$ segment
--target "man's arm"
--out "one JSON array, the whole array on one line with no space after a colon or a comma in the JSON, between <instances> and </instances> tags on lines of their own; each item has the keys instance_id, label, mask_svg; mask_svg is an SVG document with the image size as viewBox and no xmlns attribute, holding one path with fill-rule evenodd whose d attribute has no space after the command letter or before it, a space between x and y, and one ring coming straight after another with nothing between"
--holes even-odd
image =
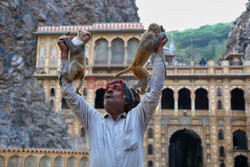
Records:
<instances>
[{"instance_id":1,"label":"man's arm","mask_svg":"<svg viewBox=\"0 0 250 167\"><path fill-rule=\"evenodd\" d=\"M60 82L62 89L62 96L65 98L68 105L71 109L75 113L77 117L81 122L83 124L84 128L88 129L91 125L93 119L98 115L98 111L96 111L93 107L89 105L83 97L76 93L75 89L72 83L71 83L67 81L63 78L63 74L67 72L68 71L69 63L67 59L68 58L63 57L63 55L67 54L67 47L64 46L66 45L62 43L63 41L59 42L61 43L58 42L58 44L61 50L62 55L61 66L61 70Z\"/></svg>"},{"instance_id":2,"label":"man's arm","mask_svg":"<svg viewBox=\"0 0 250 167\"><path fill-rule=\"evenodd\" d=\"M161 92L164 84L165 76L165 71L166 73L163 55L163 47L166 43L168 39L166 36L161 42L157 49L157 53L153 55L153 63L152 78L150 82L150 92L149 92L142 96L141 100L138 106L139 110L137 113L139 114L139 120L142 128L145 132L146 127L152 116L158 104L159 104Z\"/></svg>"}]
</instances>

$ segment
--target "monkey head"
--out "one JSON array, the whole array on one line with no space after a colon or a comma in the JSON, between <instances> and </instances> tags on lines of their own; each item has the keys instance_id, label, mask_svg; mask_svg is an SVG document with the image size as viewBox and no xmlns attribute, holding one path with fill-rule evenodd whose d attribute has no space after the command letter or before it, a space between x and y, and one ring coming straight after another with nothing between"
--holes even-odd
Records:
<instances>
[{"instance_id":1,"label":"monkey head","mask_svg":"<svg viewBox=\"0 0 250 167\"><path fill-rule=\"evenodd\" d=\"M77 34L78 38L82 41L86 43L91 39L91 33L87 31L83 30L79 30Z\"/></svg>"},{"instance_id":2,"label":"monkey head","mask_svg":"<svg viewBox=\"0 0 250 167\"><path fill-rule=\"evenodd\" d=\"M165 32L165 31L162 25L161 26L155 23L153 23L149 25L148 30L149 31L155 32L154 33L157 37L160 32Z\"/></svg>"}]
</instances>

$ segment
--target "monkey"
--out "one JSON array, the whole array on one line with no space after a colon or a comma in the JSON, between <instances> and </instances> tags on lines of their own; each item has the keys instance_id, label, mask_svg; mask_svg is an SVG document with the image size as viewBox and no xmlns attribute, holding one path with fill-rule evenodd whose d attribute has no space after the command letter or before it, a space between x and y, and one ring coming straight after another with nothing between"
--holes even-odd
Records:
<instances>
[{"instance_id":1,"label":"monkey","mask_svg":"<svg viewBox=\"0 0 250 167\"><path fill-rule=\"evenodd\" d=\"M83 82L85 75L86 62L85 49L85 44L90 40L91 36L90 32L78 30L77 36L76 36L72 39L71 40L67 33L65 36L62 36L58 39L64 41L68 49L69 53L69 65L68 72L63 74L64 78L69 82L72 82L73 80L80 79L80 81L78 87L77 86L76 91L79 95L80 94L79 91L83 83Z\"/></svg>"},{"instance_id":2,"label":"monkey","mask_svg":"<svg viewBox=\"0 0 250 167\"><path fill-rule=\"evenodd\" d=\"M157 48L162 40L162 39L167 38L165 31L163 27L155 23L151 23L153 24L150 24L147 31L143 34L142 39L139 44L135 57L131 65L127 68L116 74L115 77L116 78L125 73L132 71L135 76L139 81L137 85L141 85L141 94L144 94L146 89L148 80L150 80L150 76L145 67L144 66L150 57L152 53L155 53Z\"/></svg>"}]
</instances>

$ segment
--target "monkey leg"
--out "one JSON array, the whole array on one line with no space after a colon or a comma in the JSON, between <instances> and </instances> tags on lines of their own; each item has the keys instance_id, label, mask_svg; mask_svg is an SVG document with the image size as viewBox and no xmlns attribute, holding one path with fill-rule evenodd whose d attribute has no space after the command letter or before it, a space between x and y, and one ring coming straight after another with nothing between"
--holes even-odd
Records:
<instances>
[{"instance_id":1,"label":"monkey leg","mask_svg":"<svg viewBox=\"0 0 250 167\"><path fill-rule=\"evenodd\" d=\"M80 87L81 88L83 84L84 76L80 79L80 81L78 87L76 88L76 92L80 95L81 95L79 91L80 91Z\"/></svg>"},{"instance_id":2,"label":"monkey leg","mask_svg":"<svg viewBox=\"0 0 250 167\"><path fill-rule=\"evenodd\" d=\"M75 61L72 61L69 66L67 75L66 76L66 80L70 82L71 82L75 79L77 74L80 72L80 73L83 72L83 68L82 65Z\"/></svg>"},{"instance_id":3,"label":"monkey leg","mask_svg":"<svg viewBox=\"0 0 250 167\"><path fill-rule=\"evenodd\" d=\"M145 71L147 70L142 68L144 67L137 66L139 67L134 67L133 70L133 72L137 79L139 79L139 81L137 85L139 84L141 88L141 94L144 94L147 86L148 78L149 80L149 75L147 71Z\"/></svg>"}]
</instances>

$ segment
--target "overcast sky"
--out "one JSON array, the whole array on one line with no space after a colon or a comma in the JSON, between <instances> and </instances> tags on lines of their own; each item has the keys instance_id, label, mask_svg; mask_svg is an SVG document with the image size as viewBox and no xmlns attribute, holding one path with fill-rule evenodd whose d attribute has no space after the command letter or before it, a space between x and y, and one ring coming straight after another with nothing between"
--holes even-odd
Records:
<instances>
[{"instance_id":1,"label":"overcast sky","mask_svg":"<svg viewBox=\"0 0 250 167\"><path fill-rule=\"evenodd\" d=\"M140 23L141 21L146 29L150 23L155 22L163 25L166 31L177 30L181 31L190 28L198 28L203 25L209 25L219 23L219 22L226 23L234 20L242 14L246 9L245 5L249 0L136 0L137 7L139 8L138 12L141 19Z\"/></svg>"}]
</instances>

